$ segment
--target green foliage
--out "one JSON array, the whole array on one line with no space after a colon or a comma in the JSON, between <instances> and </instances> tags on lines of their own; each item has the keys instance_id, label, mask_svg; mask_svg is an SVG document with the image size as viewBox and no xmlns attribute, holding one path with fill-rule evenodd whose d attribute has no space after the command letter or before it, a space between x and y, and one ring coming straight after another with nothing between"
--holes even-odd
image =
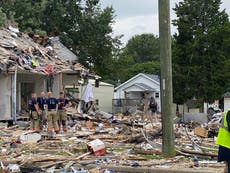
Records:
<instances>
[{"instance_id":1,"label":"green foliage","mask_svg":"<svg viewBox=\"0 0 230 173\"><path fill-rule=\"evenodd\" d=\"M131 38L128 42L124 51L124 55L125 54L132 57L136 63L139 63L151 61L159 61L159 38L155 36L152 34L143 34L141 35L137 35Z\"/></svg>"},{"instance_id":2,"label":"green foliage","mask_svg":"<svg viewBox=\"0 0 230 173\"><path fill-rule=\"evenodd\" d=\"M42 25L42 21L41 19L43 15L43 8L44 10L46 0L39 0L33 1L23 0L17 1L19 0L8 0L0 2L2 7L3 7L4 11L9 19L13 19L20 24L19 25L19 26L21 30L26 31L33 31L36 29L40 29Z\"/></svg>"},{"instance_id":3,"label":"green foliage","mask_svg":"<svg viewBox=\"0 0 230 173\"><path fill-rule=\"evenodd\" d=\"M93 70L98 74L106 78L110 77L112 67L114 54L117 54L117 49L120 45L119 37L112 37L112 25L114 21L114 11L112 7L101 9L99 4L99 0L38 0L34 1L22 0L6 0L5 2L1 1L0 4L9 18L12 18L19 23L20 30L25 31L32 31L41 35L58 36L60 37L62 42L75 53L76 53L79 58L80 63Z\"/></svg>"},{"instance_id":4,"label":"green foliage","mask_svg":"<svg viewBox=\"0 0 230 173\"><path fill-rule=\"evenodd\" d=\"M159 74L160 69L160 65L159 62L149 61L148 62L140 63L136 63L132 65L125 67L120 68L119 71L119 79L122 83L123 82L136 75L140 73L155 74Z\"/></svg>"},{"instance_id":5,"label":"green foliage","mask_svg":"<svg viewBox=\"0 0 230 173\"><path fill-rule=\"evenodd\" d=\"M137 35L131 38L121 52L117 59L116 60L115 58L113 63L115 68L113 70L113 79L115 83L114 82L115 85L117 81L123 82L127 80L137 74L140 73L159 74L160 69L159 54L159 39L155 36L151 34L143 34L141 35Z\"/></svg>"},{"instance_id":6,"label":"green foliage","mask_svg":"<svg viewBox=\"0 0 230 173\"><path fill-rule=\"evenodd\" d=\"M6 14L3 12L1 6L0 8L0 27L4 26L4 25L6 18Z\"/></svg>"},{"instance_id":7,"label":"green foliage","mask_svg":"<svg viewBox=\"0 0 230 173\"><path fill-rule=\"evenodd\" d=\"M174 34L173 55L173 75L174 101L177 103L182 103L188 99L195 97L202 102L202 101L206 101L210 102L219 98L226 88L229 82L229 73L225 73L229 63L229 54L227 54L227 50L229 50L229 38L225 38L230 33L228 15L223 11L219 10L221 0L185 0L176 5L175 9L178 19L174 20L173 23L178 29L178 34Z\"/></svg>"}]
</instances>

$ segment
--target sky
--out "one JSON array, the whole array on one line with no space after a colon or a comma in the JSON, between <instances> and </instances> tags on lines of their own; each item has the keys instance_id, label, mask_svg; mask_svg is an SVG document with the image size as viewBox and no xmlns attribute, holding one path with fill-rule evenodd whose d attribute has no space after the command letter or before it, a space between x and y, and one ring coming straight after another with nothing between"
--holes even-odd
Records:
<instances>
[{"instance_id":1,"label":"sky","mask_svg":"<svg viewBox=\"0 0 230 173\"><path fill-rule=\"evenodd\" d=\"M155 35L159 35L159 31L158 26L159 22L158 17L158 0L101 0L101 6L104 8L108 6L112 6L115 10L115 22L113 26L115 36L120 35L124 35L122 39L121 39L124 44L129 40L132 36L144 33L152 33ZM170 4L171 12L170 10L171 20L172 20L176 18L176 16L172 9L173 8L174 8L176 3L180 2L182 0L170 0ZM230 16L230 0L222 0L222 2L221 9L225 9L229 16ZM176 32L176 28L171 25L171 30L172 34Z\"/></svg>"}]
</instances>

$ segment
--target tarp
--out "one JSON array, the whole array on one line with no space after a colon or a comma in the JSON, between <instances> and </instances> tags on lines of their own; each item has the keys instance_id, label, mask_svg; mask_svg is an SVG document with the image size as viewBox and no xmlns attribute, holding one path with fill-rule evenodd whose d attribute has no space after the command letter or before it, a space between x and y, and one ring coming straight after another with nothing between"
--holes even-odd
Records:
<instances>
[{"instance_id":1,"label":"tarp","mask_svg":"<svg viewBox=\"0 0 230 173\"><path fill-rule=\"evenodd\" d=\"M82 100L86 103L90 102L90 100L91 102L93 98L93 94L92 85L89 83L87 84L82 96Z\"/></svg>"}]
</instances>

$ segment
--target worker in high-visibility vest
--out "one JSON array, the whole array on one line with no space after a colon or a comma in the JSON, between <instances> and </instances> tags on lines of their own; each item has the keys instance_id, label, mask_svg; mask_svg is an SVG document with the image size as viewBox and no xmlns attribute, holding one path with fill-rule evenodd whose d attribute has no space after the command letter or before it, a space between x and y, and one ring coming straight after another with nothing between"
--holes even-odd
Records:
<instances>
[{"instance_id":1,"label":"worker in high-visibility vest","mask_svg":"<svg viewBox=\"0 0 230 173\"><path fill-rule=\"evenodd\" d=\"M219 162L225 161L226 162L227 170L225 170L225 173L230 173L230 110L229 108L227 112L226 112L222 121L222 126L219 130L217 139L216 144L220 145L219 146L218 159Z\"/></svg>"}]
</instances>

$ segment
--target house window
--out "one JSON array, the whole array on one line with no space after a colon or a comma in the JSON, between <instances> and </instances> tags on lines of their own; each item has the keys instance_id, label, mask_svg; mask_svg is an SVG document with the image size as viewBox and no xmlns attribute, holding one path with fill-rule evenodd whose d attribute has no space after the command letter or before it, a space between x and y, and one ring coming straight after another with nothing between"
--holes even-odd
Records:
<instances>
[{"instance_id":1,"label":"house window","mask_svg":"<svg viewBox=\"0 0 230 173\"><path fill-rule=\"evenodd\" d=\"M159 92L156 92L155 94L155 98L159 98Z\"/></svg>"}]
</instances>

